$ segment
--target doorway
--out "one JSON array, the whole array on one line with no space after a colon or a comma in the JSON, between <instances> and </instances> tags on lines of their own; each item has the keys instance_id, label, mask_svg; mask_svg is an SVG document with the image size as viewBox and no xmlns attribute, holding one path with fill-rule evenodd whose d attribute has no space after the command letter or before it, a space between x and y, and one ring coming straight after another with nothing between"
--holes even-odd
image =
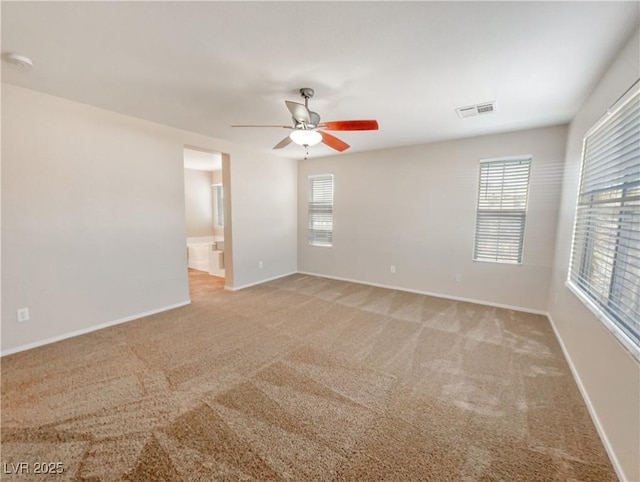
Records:
<instances>
[{"instance_id":1,"label":"doorway","mask_svg":"<svg viewBox=\"0 0 640 482\"><path fill-rule=\"evenodd\" d=\"M183 150L184 160L184 177L187 261L189 270L196 270L217 278L225 278L226 274L225 257L225 195L223 169L223 154L205 149L189 146L185 146Z\"/></svg>"}]
</instances>

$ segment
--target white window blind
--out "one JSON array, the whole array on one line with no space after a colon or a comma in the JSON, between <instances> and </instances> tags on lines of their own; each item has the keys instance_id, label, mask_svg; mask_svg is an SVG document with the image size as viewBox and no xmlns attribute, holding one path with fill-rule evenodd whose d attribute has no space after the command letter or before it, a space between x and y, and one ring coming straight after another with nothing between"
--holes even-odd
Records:
<instances>
[{"instance_id":1,"label":"white window blind","mask_svg":"<svg viewBox=\"0 0 640 482\"><path fill-rule=\"evenodd\" d=\"M334 178L332 174L317 175L309 176L308 181L308 234L309 244L312 246L331 247L333 243L333 210Z\"/></svg>"},{"instance_id":2,"label":"white window blind","mask_svg":"<svg viewBox=\"0 0 640 482\"><path fill-rule=\"evenodd\" d=\"M481 161L480 166L478 200L476 215L476 223L474 249L474 260L517 264L522 262L525 223L531 158Z\"/></svg>"},{"instance_id":3,"label":"white window blind","mask_svg":"<svg viewBox=\"0 0 640 482\"><path fill-rule=\"evenodd\" d=\"M216 192L217 214L217 226L224 226L224 206L223 201L224 197L223 192L223 186L216 186Z\"/></svg>"},{"instance_id":4,"label":"white window blind","mask_svg":"<svg viewBox=\"0 0 640 482\"><path fill-rule=\"evenodd\" d=\"M636 346L640 348L640 92L636 92L604 120L586 134L584 141L581 177L574 229L574 234L569 274L569 284L588 299L599 310L599 314Z\"/></svg>"}]
</instances>

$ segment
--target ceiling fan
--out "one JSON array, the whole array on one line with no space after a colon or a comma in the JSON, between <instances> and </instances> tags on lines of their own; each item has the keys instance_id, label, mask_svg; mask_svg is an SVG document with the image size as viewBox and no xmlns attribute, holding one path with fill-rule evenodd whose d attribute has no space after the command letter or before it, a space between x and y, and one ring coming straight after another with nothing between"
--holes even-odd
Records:
<instances>
[{"instance_id":1,"label":"ceiling fan","mask_svg":"<svg viewBox=\"0 0 640 482\"><path fill-rule=\"evenodd\" d=\"M308 109L308 102L314 95L314 90L310 88L302 88L298 91L304 99L304 104L290 101L284 101L292 116L293 126L275 125L234 125L230 127L275 127L291 129L291 133L272 148L277 149L284 148L292 142L306 148L317 144L321 142L334 149L341 152L349 148L349 144L326 132L326 130L335 131L353 131L378 130L378 124L376 120L348 120L321 122L319 114Z\"/></svg>"}]
</instances>

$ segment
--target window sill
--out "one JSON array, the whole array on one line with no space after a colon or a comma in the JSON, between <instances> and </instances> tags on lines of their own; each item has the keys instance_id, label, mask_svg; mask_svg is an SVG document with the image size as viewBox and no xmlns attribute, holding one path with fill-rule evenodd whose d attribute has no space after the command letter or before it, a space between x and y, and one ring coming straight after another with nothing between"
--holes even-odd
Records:
<instances>
[{"instance_id":1,"label":"window sill","mask_svg":"<svg viewBox=\"0 0 640 482\"><path fill-rule=\"evenodd\" d=\"M476 259L472 258L473 263L474 262L481 263L486 263L503 265L516 266L523 266L523 262L518 262L504 261L494 260Z\"/></svg>"},{"instance_id":2,"label":"window sill","mask_svg":"<svg viewBox=\"0 0 640 482\"><path fill-rule=\"evenodd\" d=\"M634 342L624 333L620 330L616 324L612 322L606 314L577 287L569 280L565 281L565 286L591 311L602 323L614 337L622 346L635 360L640 362L640 347L636 346Z\"/></svg>"}]
</instances>

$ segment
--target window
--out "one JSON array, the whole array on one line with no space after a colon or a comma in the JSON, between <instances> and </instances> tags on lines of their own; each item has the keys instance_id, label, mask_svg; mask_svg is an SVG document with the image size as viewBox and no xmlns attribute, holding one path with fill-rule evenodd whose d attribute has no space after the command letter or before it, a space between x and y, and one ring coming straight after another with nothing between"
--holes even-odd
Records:
<instances>
[{"instance_id":1,"label":"window","mask_svg":"<svg viewBox=\"0 0 640 482\"><path fill-rule=\"evenodd\" d=\"M531 157L480 161L479 185L473 260L482 261L518 264L522 262L524 235Z\"/></svg>"},{"instance_id":2,"label":"window","mask_svg":"<svg viewBox=\"0 0 640 482\"><path fill-rule=\"evenodd\" d=\"M313 246L332 247L333 229L333 206L334 180L332 174L324 174L309 176L308 181L308 233L309 245Z\"/></svg>"},{"instance_id":3,"label":"window","mask_svg":"<svg viewBox=\"0 0 640 482\"><path fill-rule=\"evenodd\" d=\"M637 88L605 118L588 131L584 139L580 185L575 220L568 284L624 342L632 342L632 347L640 348L640 93Z\"/></svg>"},{"instance_id":4,"label":"window","mask_svg":"<svg viewBox=\"0 0 640 482\"><path fill-rule=\"evenodd\" d=\"M216 199L217 221L217 226L224 226L224 215L223 192L223 188L221 184L216 187Z\"/></svg>"}]
</instances>

